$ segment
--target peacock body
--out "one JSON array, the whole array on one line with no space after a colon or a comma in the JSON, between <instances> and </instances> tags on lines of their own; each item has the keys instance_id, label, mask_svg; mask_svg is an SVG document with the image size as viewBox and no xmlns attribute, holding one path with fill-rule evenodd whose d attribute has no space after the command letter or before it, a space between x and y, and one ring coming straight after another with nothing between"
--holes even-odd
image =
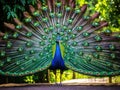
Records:
<instances>
[{"instance_id":1,"label":"peacock body","mask_svg":"<svg viewBox=\"0 0 120 90\"><path fill-rule=\"evenodd\" d=\"M104 33L101 29L109 24L105 21L96 21L95 19L99 17L99 13L98 12L91 16L86 16L85 11L86 13L87 5L83 5L82 7L75 6L75 4L74 0L46 0L44 4L39 1L38 1L36 10L33 6L30 5L30 12L24 12L24 17L25 15L24 21L20 21L20 20L16 18L14 19L15 23L16 24L5 23L5 27L6 26L11 30L9 30L5 33L0 32L0 74L5 75L16 76L20 76L35 73L49 68L53 70L58 69L64 70L67 68L80 73L89 75L98 76L108 76L119 75L120 73L120 39L119 34L114 33L109 30L105 30Z\"/></svg>"}]
</instances>

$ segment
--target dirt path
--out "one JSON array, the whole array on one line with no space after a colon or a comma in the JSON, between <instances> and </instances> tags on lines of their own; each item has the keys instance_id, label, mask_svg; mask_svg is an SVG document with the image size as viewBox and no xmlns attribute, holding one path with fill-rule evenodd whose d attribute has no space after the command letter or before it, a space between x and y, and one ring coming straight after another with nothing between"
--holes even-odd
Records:
<instances>
[{"instance_id":1,"label":"dirt path","mask_svg":"<svg viewBox=\"0 0 120 90\"><path fill-rule=\"evenodd\" d=\"M0 90L120 90L120 85L88 85L90 84L82 85L53 85L49 84L48 85L46 84L29 85L22 85L20 86L19 84L17 85L10 84L8 87L8 85L6 86L2 86L1 85Z\"/></svg>"}]
</instances>

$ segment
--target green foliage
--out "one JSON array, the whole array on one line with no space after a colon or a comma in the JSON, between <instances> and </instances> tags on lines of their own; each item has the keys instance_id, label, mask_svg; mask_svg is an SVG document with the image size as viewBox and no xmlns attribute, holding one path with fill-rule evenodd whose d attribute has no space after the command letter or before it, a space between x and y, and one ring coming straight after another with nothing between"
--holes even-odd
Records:
<instances>
[{"instance_id":1,"label":"green foliage","mask_svg":"<svg viewBox=\"0 0 120 90\"><path fill-rule=\"evenodd\" d=\"M2 6L4 13L7 19L8 20L19 17L20 18L22 18L22 12L26 10L28 5L31 4L31 5L35 5L37 1L38 0L9 0L11 1L7 0L0 0L0 2Z\"/></svg>"},{"instance_id":2,"label":"green foliage","mask_svg":"<svg viewBox=\"0 0 120 90\"><path fill-rule=\"evenodd\" d=\"M120 31L119 29L120 27L120 12L119 14L120 10L119 7L120 9L120 0L77 0L77 3L80 4L81 7L83 4L88 4L89 6L89 8L88 8L92 14L93 11L101 12L99 13L101 14L99 18L101 19L99 20L107 20L109 23L109 29L111 29L111 30L116 32Z\"/></svg>"},{"instance_id":3,"label":"green foliage","mask_svg":"<svg viewBox=\"0 0 120 90\"><path fill-rule=\"evenodd\" d=\"M71 70L68 70L64 71L64 72L62 76L62 81L64 81L74 79L80 79L83 78L81 79L86 78L93 78L93 76L84 75L76 72L74 72ZM50 81L48 82L53 83L55 82L55 76L53 72L51 70L50 75ZM60 70L57 70L57 82L61 81L60 80ZM75 73L75 77L74 75Z\"/></svg>"},{"instance_id":4,"label":"green foliage","mask_svg":"<svg viewBox=\"0 0 120 90\"><path fill-rule=\"evenodd\" d=\"M86 75L81 74L76 72L74 72L71 70L68 70L64 71L64 72L62 76L62 81L64 81L74 79L89 79L92 78L90 79L95 78L106 78L104 77L97 77ZM120 83L120 76L115 76L113 77L112 78L112 83ZM51 70L50 75L50 81L48 82L53 83L55 82L55 76ZM58 70L57 73L57 82L61 81L60 80L59 76L60 78L60 70ZM75 78L72 77L74 77L73 74L74 73L75 74Z\"/></svg>"},{"instance_id":5,"label":"green foliage","mask_svg":"<svg viewBox=\"0 0 120 90\"><path fill-rule=\"evenodd\" d=\"M65 70L62 76L62 81L69 80L71 80L73 76L72 72L73 74L73 71L69 70L66 71ZM53 72L51 70L50 75L50 81L48 82L53 83L55 82L55 76ZM57 82L61 81L60 80L60 70L57 70Z\"/></svg>"},{"instance_id":6,"label":"green foliage","mask_svg":"<svg viewBox=\"0 0 120 90\"><path fill-rule=\"evenodd\" d=\"M24 80L25 82L30 83L35 83L35 79L34 81L35 76L33 75L29 75L31 76L26 76Z\"/></svg>"},{"instance_id":7,"label":"green foliage","mask_svg":"<svg viewBox=\"0 0 120 90\"><path fill-rule=\"evenodd\" d=\"M112 78L112 82L115 83L120 83L120 76L115 76Z\"/></svg>"}]
</instances>

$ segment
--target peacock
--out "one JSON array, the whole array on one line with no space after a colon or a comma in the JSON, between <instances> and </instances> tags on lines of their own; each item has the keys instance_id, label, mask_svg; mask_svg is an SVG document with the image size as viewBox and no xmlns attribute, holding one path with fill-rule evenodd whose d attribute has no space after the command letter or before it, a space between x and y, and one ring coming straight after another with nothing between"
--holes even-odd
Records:
<instances>
[{"instance_id":1,"label":"peacock","mask_svg":"<svg viewBox=\"0 0 120 90\"><path fill-rule=\"evenodd\" d=\"M104 27L108 26L108 23L104 20L102 21L98 18L100 14L99 12L95 12L95 13L91 15L86 14L87 7L87 3L80 7L75 4L75 0L43 0L46 2L37 1L36 7L29 5L30 10L23 12L24 17L22 21L17 18L14 18L14 24L4 22L4 25L9 29L5 32L0 32L0 74L10 76L20 76L27 75L42 71L48 69L54 70L60 69L62 74L64 70L70 69L76 72L83 74L95 76L112 76L120 74L120 33L115 33L108 29L103 30L103 26Z\"/></svg>"}]
</instances>

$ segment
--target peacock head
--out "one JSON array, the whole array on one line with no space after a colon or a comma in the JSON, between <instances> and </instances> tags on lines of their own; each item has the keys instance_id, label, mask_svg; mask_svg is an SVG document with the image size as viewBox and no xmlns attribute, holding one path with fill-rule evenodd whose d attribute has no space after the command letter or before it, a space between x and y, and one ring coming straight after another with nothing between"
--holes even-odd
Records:
<instances>
[{"instance_id":1,"label":"peacock head","mask_svg":"<svg viewBox=\"0 0 120 90\"><path fill-rule=\"evenodd\" d=\"M56 43L59 43L61 39L60 34L61 33L57 33Z\"/></svg>"}]
</instances>

